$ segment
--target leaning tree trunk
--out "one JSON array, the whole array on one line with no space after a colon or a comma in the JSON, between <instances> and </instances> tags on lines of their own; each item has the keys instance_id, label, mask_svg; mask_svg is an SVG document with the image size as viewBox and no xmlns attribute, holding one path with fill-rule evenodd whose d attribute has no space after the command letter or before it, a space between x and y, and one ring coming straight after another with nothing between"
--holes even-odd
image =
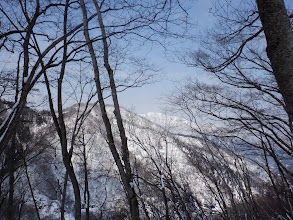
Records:
<instances>
[{"instance_id":1,"label":"leaning tree trunk","mask_svg":"<svg viewBox=\"0 0 293 220\"><path fill-rule=\"evenodd\" d=\"M103 23L103 20L100 8L96 0L93 0L95 7L97 11L98 19L101 30L103 42L104 52L104 65L108 73L110 83L112 99L114 104L114 113L119 131L121 142L122 155L122 159L124 163L125 169L124 175L126 181L122 181L126 190L132 219L139 219L139 207L137 197L134 189L135 188L131 186L131 182L133 185L133 176L130 163L129 157L129 153L126 134L120 110L120 108L116 88L113 69L111 67L109 61L109 49L107 41L107 37L105 27Z\"/></svg>"},{"instance_id":2,"label":"leaning tree trunk","mask_svg":"<svg viewBox=\"0 0 293 220\"><path fill-rule=\"evenodd\" d=\"M131 167L129 161L129 154L127 146L127 140L123 126L115 86L112 69L107 65L108 47L105 43L106 38L105 35L105 30L101 22L102 16L98 5L97 9L96 7L100 26L103 36L104 56L104 64L108 72L110 81L115 111L115 117L116 117L122 144L122 161L121 159L114 141L113 133L111 124L107 113L105 104L103 96L103 91L100 80L100 72L99 67L92 43L89 33L89 28L88 23L87 12L84 0L80 0L80 4L83 12L84 30L84 34L86 39L94 70L96 87L97 91L98 98L103 121L106 129L108 145L118 169L120 176L126 192L130 208L131 220L139 220L139 208L137 199L136 194L133 187ZM98 2L94 1L95 5Z\"/></svg>"},{"instance_id":3,"label":"leaning tree trunk","mask_svg":"<svg viewBox=\"0 0 293 220\"><path fill-rule=\"evenodd\" d=\"M259 12L259 15L262 23L266 38L267 44L267 54L272 66L274 75L278 84L279 90L283 97L285 104L287 108L287 112L289 117L289 122L292 133L293 131L292 125L293 117L293 34L291 25L289 17L283 0L256 0Z\"/></svg>"}]
</instances>

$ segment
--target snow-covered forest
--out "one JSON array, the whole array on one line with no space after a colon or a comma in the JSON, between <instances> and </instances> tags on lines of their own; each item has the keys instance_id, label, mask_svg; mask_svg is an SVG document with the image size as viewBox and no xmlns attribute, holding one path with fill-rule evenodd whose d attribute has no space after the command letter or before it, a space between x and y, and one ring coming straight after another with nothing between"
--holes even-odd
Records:
<instances>
[{"instance_id":1,"label":"snow-covered forest","mask_svg":"<svg viewBox=\"0 0 293 220\"><path fill-rule=\"evenodd\" d=\"M0 216L1 220L59 219L63 220L116 219L214 220L257 219L293 219L293 30L293 4L288 0L211 0L208 12L211 20L204 21L192 13L201 0L0 0ZM193 69L194 74L179 81L161 99L163 111L139 114L122 106L119 97L121 93L155 83L162 72L162 66L153 64L151 60L160 60L164 56L168 57L170 61ZM207 29L196 30L198 25L203 26L210 22Z\"/></svg>"}]
</instances>

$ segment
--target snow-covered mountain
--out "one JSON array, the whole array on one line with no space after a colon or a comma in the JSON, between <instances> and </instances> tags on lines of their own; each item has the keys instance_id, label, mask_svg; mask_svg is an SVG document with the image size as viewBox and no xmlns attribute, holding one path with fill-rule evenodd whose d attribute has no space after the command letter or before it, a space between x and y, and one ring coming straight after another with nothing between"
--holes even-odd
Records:
<instances>
[{"instance_id":1,"label":"snow-covered mountain","mask_svg":"<svg viewBox=\"0 0 293 220\"><path fill-rule=\"evenodd\" d=\"M226 201L227 206L231 204L232 199L241 201L242 197L247 195L245 181L241 182L241 178L245 175L250 178L251 188L257 193L261 190L259 186L260 176L255 174L260 172L256 166L248 161L243 161L237 154L233 154L212 141L207 141L201 136L193 132L192 123L179 117L167 116L160 113L150 113L143 115L138 115L122 109L122 114L127 135L132 167L135 177L134 186L138 195L142 215L147 215L152 219L161 219L166 213L166 202L170 216L180 216L185 219L205 218L212 214L223 210L222 204ZM17 161L18 168L15 175L15 204L19 210L17 214L23 219L37 219L34 209L38 209L41 219L60 219L60 210L66 173L62 160L61 148L58 137L48 112L37 112L28 109L26 117L30 122L25 124L28 140L23 141L20 136L20 145L16 150L26 156ZM78 178L82 198L85 194L85 184L88 179L90 197L90 211L92 219L125 219L128 215L128 205L116 166L107 144L105 130L98 107L94 107L83 122L73 145L72 163ZM80 116L76 111L84 109L75 105L65 110L65 120L67 128L68 144L68 150L71 146L76 119ZM68 180L65 208L65 219L74 219L74 197L72 186ZM110 116L116 143L119 147L119 135L113 113L113 107L107 105L107 110ZM3 172L1 185L2 194L8 192L8 174ZM84 199L82 199L82 212L84 216L86 204ZM1 159L2 167L6 167L4 158ZM87 170L87 179L85 174L85 166Z\"/></svg>"}]
</instances>

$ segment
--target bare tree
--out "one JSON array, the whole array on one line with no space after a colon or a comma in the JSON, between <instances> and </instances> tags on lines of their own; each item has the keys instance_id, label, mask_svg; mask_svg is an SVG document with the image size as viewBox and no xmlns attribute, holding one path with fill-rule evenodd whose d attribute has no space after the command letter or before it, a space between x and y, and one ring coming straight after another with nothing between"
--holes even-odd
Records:
<instances>
[{"instance_id":1,"label":"bare tree","mask_svg":"<svg viewBox=\"0 0 293 220\"><path fill-rule=\"evenodd\" d=\"M93 1L97 13L99 26L101 32L103 65L100 65L98 61L96 53L94 49L93 42L89 32L90 28L88 23L87 12L85 1L80 1L83 13L84 25L84 33L88 46L94 71L98 98L104 124L106 128L108 143L121 177L126 192L130 208L131 219L139 219L139 211L137 198L133 186L133 175L130 162L126 136L119 105L117 94L117 86L114 77L114 70L110 63L109 44L109 40L111 36L131 34L138 34L137 30L144 31L143 28L147 28L159 21L160 20L156 20L156 16L160 13L165 11L166 3L159 2L151 7L141 4L137 4L133 2L119 2L111 8L103 0L100 4L96 1ZM112 129L107 112L105 107L103 91L101 81L101 75L103 66L108 74L111 91L111 94L114 106L114 112L119 130L120 139L121 143L122 155L120 156L117 150L117 147L114 140ZM126 17L127 20L122 20L121 24L114 24L117 30L107 32L102 13L102 7L106 7L106 11L122 11L126 7L131 12L133 9L136 14ZM141 8L139 13L134 9L138 6ZM151 11L153 6L155 10L157 5L158 11ZM154 20L150 20L148 19L154 15ZM146 13L148 17L144 17Z\"/></svg>"},{"instance_id":2,"label":"bare tree","mask_svg":"<svg viewBox=\"0 0 293 220\"><path fill-rule=\"evenodd\" d=\"M13 141L14 131L28 101L32 97L35 88L42 89L46 86L51 114L61 145L63 160L66 170L65 183L63 191L63 199L61 207L61 218L64 219L64 206L66 195L67 180L69 176L73 186L75 198L75 219L81 219L81 202L79 185L71 159L76 138L83 122L90 111L87 107L82 114L77 116L71 141L71 146L69 150L64 111L66 78L69 73L69 63L74 70L77 61L85 66L92 63L94 71L97 94L104 124L107 131L107 141L119 171L128 200L131 218L140 219L138 199L133 184L133 172L131 162L129 158L128 144L117 93L127 88L145 84L150 77L144 73L150 69L149 66L143 66L139 59L132 59L131 64L136 63L136 69L131 72L127 73L124 81L119 81L119 61L125 61L124 56L120 56L114 49L113 42L123 48L127 48L135 38L141 39L145 42L162 43L161 36L182 37L185 33L177 33L170 28L170 26L183 24L187 15L179 1L157 1L153 2L143 1L138 2L134 1L97 1L87 2L96 10L88 17L87 13L91 11L84 1L79 2L67 0L55 2L48 0L42 1L36 0L32 1L1 1L0 6L1 25L0 42L0 51L3 57L17 53L12 65L3 70L7 76L5 84L1 85L1 99L11 99L10 86L15 90L15 98L9 114L2 112L3 120L0 127L0 154L7 148L9 141ZM111 95L114 106L114 113L119 132L119 141L115 139L104 99ZM13 201L13 169L11 165L11 201ZM179 12L185 15L184 19L173 19L173 10L175 15ZM125 72L129 71L127 63L122 66ZM98 18L98 22L87 24L96 17ZM53 103L55 92L57 96L57 104ZM82 11L83 17L83 23L78 18ZM130 75L135 75L130 83L128 80ZM121 38L125 41L120 46L118 42ZM85 40L80 34L84 31ZM87 106L93 97L89 97ZM43 75L45 84L40 79ZM56 92L51 89L56 86ZM86 214L89 216L89 206ZM30 187L33 196L33 187ZM27 174L28 181L31 178Z\"/></svg>"},{"instance_id":3,"label":"bare tree","mask_svg":"<svg viewBox=\"0 0 293 220\"><path fill-rule=\"evenodd\" d=\"M67 37L67 19L69 3L69 0L67 0L65 5L64 12L63 32L65 37L63 39L64 46L63 49L63 57L60 74L58 80L58 101L57 99L58 105L57 104L58 112L58 119L55 112L48 78L45 71L44 74L48 93L50 109L55 126L59 137L62 150L63 161L66 168L66 172L67 172L69 176L74 190L75 202L75 219L80 220L81 218L81 201L79 185L71 160L70 154L68 150L67 133L65 125L63 109L62 92L63 94L62 85L65 73L65 69L67 61L67 44L68 46Z\"/></svg>"},{"instance_id":4,"label":"bare tree","mask_svg":"<svg viewBox=\"0 0 293 220\"><path fill-rule=\"evenodd\" d=\"M185 63L202 68L213 77L215 83L206 83L190 80L185 85L181 86L171 99L173 104L191 120L198 124L195 130L199 133L211 136L217 139L224 138L233 147L235 152L240 152L244 156L251 159L255 157L260 161L254 161L260 169L264 169L269 177L274 196L279 197L282 183L286 187L284 196L279 200L278 204L273 205L272 211L278 212L282 216L291 215L290 206L293 197L291 191L292 171L291 164L287 162L292 159L292 149L291 116L279 84L275 78L273 64L267 59L263 42L264 36L255 4L246 4L242 7L235 7L228 2L216 1L219 7L215 11L221 27L210 31L203 41L201 50L191 53L191 59ZM255 195L251 194L252 203L258 210L266 215L264 204L259 204ZM278 181L278 174L281 178ZM276 186L277 181L280 185ZM281 208L278 207L281 203Z\"/></svg>"},{"instance_id":5,"label":"bare tree","mask_svg":"<svg viewBox=\"0 0 293 220\"><path fill-rule=\"evenodd\" d=\"M86 142L84 136L83 125L87 117L96 105L98 103L90 104L91 101L94 96L91 91L87 98L86 96L86 103L83 103L83 99L85 94L86 87L88 84L88 82L83 83L81 78L78 83L80 87L80 97L77 96L76 99L77 105L76 103L77 108L76 113L74 124L72 131L70 130L71 135L70 144L69 155L71 159L74 152L74 148L76 144L77 146L77 139L79 139L79 133L82 132L81 143L83 147L83 149L82 153L84 162L83 167L84 165L85 184L88 187L85 187L84 196L88 195L87 199L84 201L88 203L87 204L86 215L88 219L89 213L89 196L88 181L88 177L87 172L88 174L87 165L87 159ZM69 174L67 170L65 176L64 180L64 184L62 193L61 212L61 219L64 219L65 215L65 206L67 190L67 185ZM80 78L82 74L83 73L80 73ZM74 94L77 95L79 94Z\"/></svg>"},{"instance_id":6,"label":"bare tree","mask_svg":"<svg viewBox=\"0 0 293 220\"><path fill-rule=\"evenodd\" d=\"M115 160L117 166L125 188L127 193L127 195L129 202L131 214L132 219L139 219L139 213L138 204L134 190L130 184L132 180L132 176L129 159L129 155L127 145L124 141L124 146L123 160L125 167L123 165L115 145L111 125L107 113L105 106L100 79L99 67L97 61L95 53L92 45L88 30L89 29L87 21L87 14L84 1L81 0L81 6L83 11L84 23L84 30L85 36L87 41L93 64L98 97L99 97L99 103L102 115L103 120L107 131L107 136L109 147ZM110 71L109 76L111 81L112 80L111 84L112 96L113 94L117 96L116 92L116 88L112 76ZM108 47L106 43L105 44L106 39L104 35L103 37L104 39L105 61L108 62L107 58L108 54L107 49L108 51ZM116 119L118 120L120 119L119 123L122 123L121 119L119 105L114 107L116 112L115 115L119 113L120 118ZM122 136L123 140L126 141L125 134L123 126L121 131L120 129L120 133ZM99 7L98 5L98 9L99 20L100 24L102 19ZM102 31L105 35L105 30L103 26L101 26ZM117 97L113 97L113 101L117 101ZM107 65L107 63L104 64ZM110 66L107 67L110 68Z\"/></svg>"},{"instance_id":7,"label":"bare tree","mask_svg":"<svg viewBox=\"0 0 293 220\"><path fill-rule=\"evenodd\" d=\"M55 21L60 15L58 6L62 7L66 5L61 2L56 4L49 1L42 1L37 0L29 2L23 1L15 2L7 1L3 1L0 6L1 18L1 32L0 39L2 42L1 53L5 56L9 57L9 55L18 52L17 60L11 60L17 64L8 67L12 69L14 80L16 77L20 80L17 84L18 99L13 106L10 112L2 123L0 129L0 152L2 152L11 137L13 129L16 125L15 124L18 120L30 94L38 83L40 78L45 71L61 65L59 50L63 48L62 41L67 37L76 35L82 24L72 24L70 30L66 32L66 36L63 35L63 31L60 32L59 23ZM69 53L73 56L76 51L80 49L78 46ZM48 20L47 24L46 28L44 25L44 20ZM93 15L89 20L93 19L97 15ZM2 95L2 99L10 97ZM43 42L49 42L44 45ZM42 47L37 46L42 44Z\"/></svg>"},{"instance_id":8,"label":"bare tree","mask_svg":"<svg viewBox=\"0 0 293 220\"><path fill-rule=\"evenodd\" d=\"M203 154L197 159L193 158L196 155L191 152L198 150L202 151L197 144L190 146L186 143L188 137L184 140L178 137L162 124L160 120L157 122L161 125L148 121L144 121L143 125L140 125L138 116L129 116L128 122L129 142L135 145L131 158L143 158L143 160L131 159L135 161L135 185L139 196L139 200L142 205L144 211L144 215L151 219L153 218L184 219L208 219L209 214L204 209L202 202L198 199L194 189L195 182L189 180L195 178L200 182L201 178L198 174L197 167L190 163L189 158L193 161L202 159ZM172 118L165 119L167 123L172 123ZM200 189L206 192L204 186ZM195 143L199 143L197 139Z\"/></svg>"}]
</instances>

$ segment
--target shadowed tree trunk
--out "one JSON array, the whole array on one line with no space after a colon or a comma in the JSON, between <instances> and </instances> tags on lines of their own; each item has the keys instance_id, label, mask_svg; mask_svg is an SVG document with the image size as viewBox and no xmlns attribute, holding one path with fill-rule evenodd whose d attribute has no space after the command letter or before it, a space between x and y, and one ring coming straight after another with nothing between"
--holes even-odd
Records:
<instances>
[{"instance_id":1,"label":"shadowed tree trunk","mask_svg":"<svg viewBox=\"0 0 293 220\"><path fill-rule=\"evenodd\" d=\"M14 165L15 151L15 147L16 133L15 131L12 139L10 148L8 151L8 160L9 178L9 195L8 202L7 215L7 219L9 220L13 220L13 215L14 193L14 179L15 181L14 174Z\"/></svg>"},{"instance_id":2,"label":"shadowed tree trunk","mask_svg":"<svg viewBox=\"0 0 293 220\"><path fill-rule=\"evenodd\" d=\"M291 131L293 132L292 122L293 120L293 34L291 25L289 17L283 0L256 0L261 20L264 30L267 42L267 54L272 66L274 75L278 84L280 92L282 95L287 108L287 112L289 116L289 120Z\"/></svg>"}]
</instances>

